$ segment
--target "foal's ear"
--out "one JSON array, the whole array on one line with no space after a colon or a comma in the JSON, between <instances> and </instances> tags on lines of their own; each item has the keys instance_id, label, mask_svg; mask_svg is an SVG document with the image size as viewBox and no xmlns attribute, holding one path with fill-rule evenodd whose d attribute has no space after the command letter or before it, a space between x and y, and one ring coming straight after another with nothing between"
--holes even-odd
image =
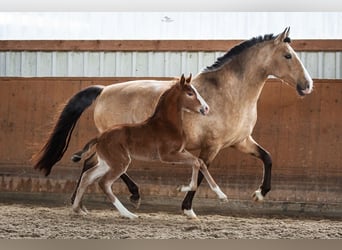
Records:
<instances>
[{"instance_id":1,"label":"foal's ear","mask_svg":"<svg viewBox=\"0 0 342 250\"><path fill-rule=\"evenodd\" d=\"M185 83L185 79L184 74L182 74L180 79L180 83L181 87L184 87Z\"/></svg>"},{"instance_id":2,"label":"foal's ear","mask_svg":"<svg viewBox=\"0 0 342 250\"><path fill-rule=\"evenodd\" d=\"M189 84L191 81L192 77L192 73L191 72L189 76L186 80L186 82Z\"/></svg>"},{"instance_id":3,"label":"foal's ear","mask_svg":"<svg viewBox=\"0 0 342 250\"><path fill-rule=\"evenodd\" d=\"M290 27L286 27L285 30L276 37L275 42L276 44L281 42L285 42L285 40L289 39Z\"/></svg>"}]
</instances>

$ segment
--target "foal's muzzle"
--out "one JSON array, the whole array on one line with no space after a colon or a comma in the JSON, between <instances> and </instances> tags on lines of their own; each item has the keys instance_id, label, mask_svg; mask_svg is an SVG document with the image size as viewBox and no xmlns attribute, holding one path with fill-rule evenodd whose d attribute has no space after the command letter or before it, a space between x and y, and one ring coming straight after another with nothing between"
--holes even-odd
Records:
<instances>
[{"instance_id":1,"label":"foal's muzzle","mask_svg":"<svg viewBox=\"0 0 342 250\"><path fill-rule=\"evenodd\" d=\"M200 113L203 115L207 115L209 112L209 108L210 110L209 106L202 106L200 110Z\"/></svg>"}]
</instances>

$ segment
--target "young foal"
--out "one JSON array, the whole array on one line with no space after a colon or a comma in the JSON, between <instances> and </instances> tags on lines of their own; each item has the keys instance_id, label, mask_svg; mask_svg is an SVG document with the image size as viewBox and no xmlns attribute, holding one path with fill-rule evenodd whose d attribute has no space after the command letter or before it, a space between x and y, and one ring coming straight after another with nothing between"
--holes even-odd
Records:
<instances>
[{"instance_id":1,"label":"young foal","mask_svg":"<svg viewBox=\"0 0 342 250\"><path fill-rule=\"evenodd\" d=\"M203 173L211 188L223 200L227 200L226 195L222 192L213 179L208 171L204 162L184 149L186 141L185 135L182 127L183 111L191 111L205 115L209 113L209 107L194 87L190 84L191 76L186 80L182 74L181 79L161 96L154 113L150 118L140 124L132 125L115 126L104 132L98 137L90 141L85 145L84 149L73 156L73 161L78 161L82 158L91 158L96 151L98 157L97 166L86 171L81 178L73 205L73 211L78 212L85 213L81 205L82 197L87 187L96 180L100 179L99 183L101 188L122 216L132 219L138 217L126 209L113 193L111 187L114 181L126 172L132 158L147 161L160 161L166 163L170 163L181 164L193 167L191 181L188 186L182 186L179 190L184 192L196 190L199 169Z\"/></svg>"}]
</instances>

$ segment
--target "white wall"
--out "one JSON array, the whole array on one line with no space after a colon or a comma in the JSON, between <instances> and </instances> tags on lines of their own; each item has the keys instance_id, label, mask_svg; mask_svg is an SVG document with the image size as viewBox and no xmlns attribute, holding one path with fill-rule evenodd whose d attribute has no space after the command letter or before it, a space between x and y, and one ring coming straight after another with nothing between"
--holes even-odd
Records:
<instances>
[{"instance_id":1,"label":"white wall","mask_svg":"<svg viewBox=\"0 0 342 250\"><path fill-rule=\"evenodd\" d=\"M66 39L164 39L248 39L255 36L271 33L278 34L287 26L291 26L291 37L295 39L342 39L342 12L0 12L0 39L5 40ZM170 18L170 22L166 21L165 16Z\"/></svg>"}]
</instances>

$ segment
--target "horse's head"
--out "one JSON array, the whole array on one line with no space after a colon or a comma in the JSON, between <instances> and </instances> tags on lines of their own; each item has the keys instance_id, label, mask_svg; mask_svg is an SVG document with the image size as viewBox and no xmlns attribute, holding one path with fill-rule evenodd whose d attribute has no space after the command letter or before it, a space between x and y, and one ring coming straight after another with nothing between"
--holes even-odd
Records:
<instances>
[{"instance_id":1,"label":"horse's head","mask_svg":"<svg viewBox=\"0 0 342 250\"><path fill-rule=\"evenodd\" d=\"M270 74L275 76L286 82L290 85L296 88L299 95L303 96L312 92L313 87L313 83L312 79L300 60L296 53L290 45L291 39L290 41L289 34L290 28L288 27L280 34L273 40L274 52L271 60L269 64L270 69L269 70Z\"/></svg>"},{"instance_id":2,"label":"horse's head","mask_svg":"<svg viewBox=\"0 0 342 250\"><path fill-rule=\"evenodd\" d=\"M183 110L187 111L200 113L203 115L207 115L209 111L209 107L208 105L198 92L194 86L190 83L191 81L191 73L189 77L185 79L184 74L180 77L179 83L182 94L181 92L181 104L183 108Z\"/></svg>"}]
</instances>

